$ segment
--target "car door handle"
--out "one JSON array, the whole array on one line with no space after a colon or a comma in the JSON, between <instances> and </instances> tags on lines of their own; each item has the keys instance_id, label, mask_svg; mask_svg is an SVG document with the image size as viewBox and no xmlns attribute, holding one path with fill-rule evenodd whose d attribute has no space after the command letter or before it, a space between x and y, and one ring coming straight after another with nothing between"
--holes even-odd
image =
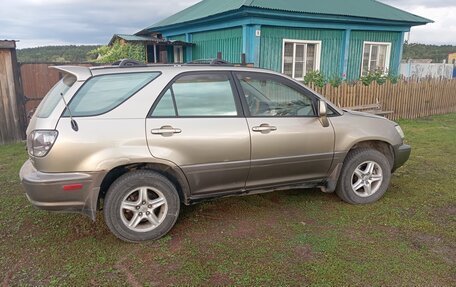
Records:
<instances>
[{"instance_id":1,"label":"car door handle","mask_svg":"<svg viewBox=\"0 0 456 287\"><path fill-rule=\"evenodd\" d=\"M152 134L157 135L175 134L178 134L182 132L182 130L177 128L173 128L172 126L164 126L158 129L152 129L151 132Z\"/></svg>"},{"instance_id":2,"label":"car door handle","mask_svg":"<svg viewBox=\"0 0 456 287\"><path fill-rule=\"evenodd\" d=\"M262 125L255 127L254 127L251 129L255 132L268 133L266 132L276 131L277 129L277 127L273 126L268 125L270 124L262 124Z\"/></svg>"}]
</instances>

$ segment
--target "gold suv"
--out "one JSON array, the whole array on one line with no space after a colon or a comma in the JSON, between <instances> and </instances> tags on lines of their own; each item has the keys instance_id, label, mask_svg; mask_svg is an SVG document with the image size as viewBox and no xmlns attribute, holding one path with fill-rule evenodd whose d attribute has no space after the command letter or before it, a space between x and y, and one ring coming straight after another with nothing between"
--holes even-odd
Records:
<instances>
[{"instance_id":1,"label":"gold suv","mask_svg":"<svg viewBox=\"0 0 456 287\"><path fill-rule=\"evenodd\" d=\"M373 115L341 110L320 95L287 76L266 70L222 65L147 66L123 61L114 66L104 67L55 67L65 76L49 92L36 111L27 130L29 160L21 167L20 176L28 198L35 207L48 210L76 212L87 215L94 220L98 210L103 209L105 220L111 231L120 239L131 242L157 239L165 235L174 225L179 215L181 203L188 205L204 200L226 196L254 194L279 190L299 188L319 188L324 192L335 192L342 200L354 204L367 204L378 200L385 194L390 182L391 174L408 160L411 150L410 146L404 144L404 134L396 123Z\"/></svg>"}]
</instances>

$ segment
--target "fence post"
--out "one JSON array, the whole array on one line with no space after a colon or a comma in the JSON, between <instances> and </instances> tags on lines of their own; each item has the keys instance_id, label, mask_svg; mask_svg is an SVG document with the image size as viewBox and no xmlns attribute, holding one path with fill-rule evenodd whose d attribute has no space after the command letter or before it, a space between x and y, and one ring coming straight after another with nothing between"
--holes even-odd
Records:
<instances>
[{"instance_id":1,"label":"fence post","mask_svg":"<svg viewBox=\"0 0 456 287\"><path fill-rule=\"evenodd\" d=\"M17 68L16 46L15 41L8 41L0 41L0 93L0 144L15 142L17 142L24 139L25 131L25 127L23 114L21 107L22 102L20 98L21 94Z\"/></svg>"}]
</instances>

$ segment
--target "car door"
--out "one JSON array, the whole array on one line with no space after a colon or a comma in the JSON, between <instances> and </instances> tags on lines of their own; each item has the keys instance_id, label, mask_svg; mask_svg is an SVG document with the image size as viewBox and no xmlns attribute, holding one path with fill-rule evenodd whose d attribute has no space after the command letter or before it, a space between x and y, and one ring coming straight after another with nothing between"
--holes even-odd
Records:
<instances>
[{"instance_id":1,"label":"car door","mask_svg":"<svg viewBox=\"0 0 456 287\"><path fill-rule=\"evenodd\" d=\"M228 72L211 72L183 73L172 81L156 101L146 121L147 140L150 151L154 157L170 161L177 165L182 169L186 176L193 194L205 194L214 192L231 191L244 189L250 165L250 135L237 93L232 75Z\"/></svg>"},{"instance_id":2,"label":"car door","mask_svg":"<svg viewBox=\"0 0 456 287\"><path fill-rule=\"evenodd\" d=\"M326 128L320 123L316 109L317 97L308 90L294 82L284 77L268 73L238 72L235 76L247 118L249 128L251 132L251 168L247 182L247 189L252 189L283 184L298 183L306 181L323 179L327 176L333 159L334 151L334 131L332 125Z\"/></svg>"}]
</instances>

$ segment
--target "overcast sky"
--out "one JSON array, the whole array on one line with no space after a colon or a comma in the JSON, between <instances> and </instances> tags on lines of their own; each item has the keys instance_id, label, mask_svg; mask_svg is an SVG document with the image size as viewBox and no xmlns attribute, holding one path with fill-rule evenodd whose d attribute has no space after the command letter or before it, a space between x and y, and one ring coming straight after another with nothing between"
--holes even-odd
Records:
<instances>
[{"instance_id":1,"label":"overcast sky","mask_svg":"<svg viewBox=\"0 0 456 287\"><path fill-rule=\"evenodd\" d=\"M198 0L63 0L3 0L0 11L0 39L10 39L19 40L18 47L22 48L49 45L76 44L107 44L114 33L125 33L132 34L146 27L199 1ZM410 41L431 44L451 44L456 45L456 0L383 0L381 1L418 15L434 20L435 23L413 28L410 37Z\"/></svg>"}]
</instances>

